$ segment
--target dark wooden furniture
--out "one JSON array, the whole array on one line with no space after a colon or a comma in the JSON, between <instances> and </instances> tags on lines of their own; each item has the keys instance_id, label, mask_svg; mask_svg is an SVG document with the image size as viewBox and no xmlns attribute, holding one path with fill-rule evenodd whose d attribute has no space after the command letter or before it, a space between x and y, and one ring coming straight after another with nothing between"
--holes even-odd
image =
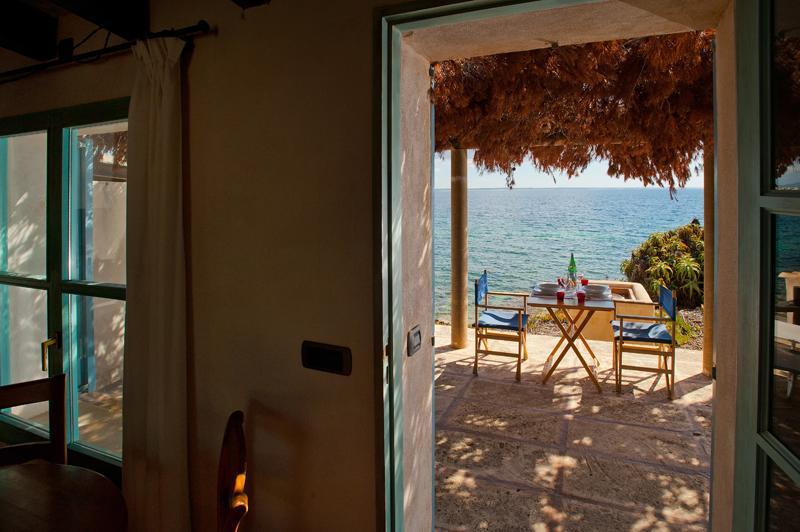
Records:
<instances>
[{"instance_id":1,"label":"dark wooden furniture","mask_svg":"<svg viewBox=\"0 0 800 532\"><path fill-rule=\"evenodd\" d=\"M243 425L244 421L244 414L240 411L235 411L228 418L220 454L218 477L218 531L223 532L236 532L242 519L248 511L248 498L244 490L246 478L246 445Z\"/></svg>"},{"instance_id":2,"label":"dark wooden furniture","mask_svg":"<svg viewBox=\"0 0 800 532\"><path fill-rule=\"evenodd\" d=\"M126 507L120 490L107 478L93 471L79 467L40 461L0 467L0 531L33 532L124 531L127 523Z\"/></svg>"},{"instance_id":3,"label":"dark wooden furniture","mask_svg":"<svg viewBox=\"0 0 800 532\"><path fill-rule=\"evenodd\" d=\"M41 459L60 464L65 464L67 459L65 416L65 374L53 376L55 377L4 386L0 387L0 409L45 401L49 401L49 423L50 441L36 442L13 445L0 448L0 466L12 464L17 464L36 459Z\"/></svg>"}]
</instances>

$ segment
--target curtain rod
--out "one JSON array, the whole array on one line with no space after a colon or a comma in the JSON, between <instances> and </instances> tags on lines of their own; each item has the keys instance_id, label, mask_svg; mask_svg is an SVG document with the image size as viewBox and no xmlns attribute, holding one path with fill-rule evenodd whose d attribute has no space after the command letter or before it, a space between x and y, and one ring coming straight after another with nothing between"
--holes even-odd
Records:
<instances>
[{"instance_id":1,"label":"curtain rod","mask_svg":"<svg viewBox=\"0 0 800 532\"><path fill-rule=\"evenodd\" d=\"M138 40L131 40L112 46L105 47L97 50L52 60L12 70L0 72L0 84L12 82L32 74L73 63L85 63L97 60L104 56L120 53L129 50ZM178 29L170 29L152 33L148 33L140 40L164 37L175 37L186 39L207 34L212 30L207 20L199 20L196 24Z\"/></svg>"}]
</instances>

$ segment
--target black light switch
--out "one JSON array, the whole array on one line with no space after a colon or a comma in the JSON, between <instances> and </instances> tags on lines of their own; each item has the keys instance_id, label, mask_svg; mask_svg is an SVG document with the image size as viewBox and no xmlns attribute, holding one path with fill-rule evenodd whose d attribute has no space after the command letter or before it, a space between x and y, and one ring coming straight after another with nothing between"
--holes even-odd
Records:
<instances>
[{"instance_id":1,"label":"black light switch","mask_svg":"<svg viewBox=\"0 0 800 532\"><path fill-rule=\"evenodd\" d=\"M418 324L409 331L407 339L407 353L409 357L416 353L416 352L420 350L422 343L422 337L420 327Z\"/></svg>"},{"instance_id":2,"label":"black light switch","mask_svg":"<svg viewBox=\"0 0 800 532\"><path fill-rule=\"evenodd\" d=\"M320 343L311 341L304 341L301 348L302 363L303 367L316 370L347 376L351 375L352 367L352 357L350 348L346 347Z\"/></svg>"}]
</instances>

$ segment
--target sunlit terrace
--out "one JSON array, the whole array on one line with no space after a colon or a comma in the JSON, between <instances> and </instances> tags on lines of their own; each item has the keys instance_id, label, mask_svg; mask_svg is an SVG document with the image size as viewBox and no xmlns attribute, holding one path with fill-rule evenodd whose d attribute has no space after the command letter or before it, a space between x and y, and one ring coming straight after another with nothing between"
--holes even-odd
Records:
<instances>
[{"instance_id":1,"label":"sunlit terrace","mask_svg":"<svg viewBox=\"0 0 800 532\"><path fill-rule=\"evenodd\" d=\"M507 530L547 528L577 530L628 530L659 529L706 530L709 502L712 381L702 375L702 351L677 349L676 357L675 400L668 400L663 375L625 370L622 376L622 393L616 395L610 342L588 341L598 359L597 376L603 391L599 393L574 354L567 354L546 385L542 385L543 363L558 340L555 336L528 335L528 359L522 363L522 381L515 382L516 358L487 355L480 357L478 377L473 375L474 341L471 329L468 344L463 350L450 348L450 327L436 325L435 376L436 456L436 522L439 530ZM517 351L514 344L496 341L492 349ZM652 364L652 357L641 355L643 364ZM627 355L635 364L637 355Z\"/></svg>"}]
</instances>

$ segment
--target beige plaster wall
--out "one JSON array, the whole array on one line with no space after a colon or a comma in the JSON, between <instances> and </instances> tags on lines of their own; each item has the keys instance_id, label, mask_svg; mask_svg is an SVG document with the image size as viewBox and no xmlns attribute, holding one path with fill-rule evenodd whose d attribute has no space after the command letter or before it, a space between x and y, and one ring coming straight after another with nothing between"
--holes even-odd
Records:
<instances>
[{"instance_id":1,"label":"beige plaster wall","mask_svg":"<svg viewBox=\"0 0 800 532\"><path fill-rule=\"evenodd\" d=\"M690 8L699 5L695 0L670 0L671 7L667 12L684 12L683 22L675 22L634 5L642 0L626 2L615 0L587 1L581 5L555 7L550 3L534 11L461 22L410 31L405 36L415 49L433 61L448 59L480 56L549 47L554 42L565 45L602 41L623 37L627 38L690 31L695 24L702 24L701 29L708 26L702 22L706 17L706 9ZM703 4L716 4L722 0L706 0ZM664 2L660 0L649 0L653 3Z\"/></svg>"},{"instance_id":2,"label":"beige plaster wall","mask_svg":"<svg viewBox=\"0 0 800 532\"><path fill-rule=\"evenodd\" d=\"M716 220L717 236L717 284L715 308L714 356L717 367L717 377L714 388L712 513L713 531L726 531L732 529L733 487L737 367L737 291L729 288L738 286L738 187L736 107L736 76L733 1L723 14L717 30L716 55L717 157L717 216Z\"/></svg>"},{"instance_id":3,"label":"beige plaster wall","mask_svg":"<svg viewBox=\"0 0 800 532\"><path fill-rule=\"evenodd\" d=\"M192 356L190 370L191 491L195 526L200 531L214 529L216 507L215 490L218 453L226 418L235 408L246 411L251 511L244 521L244 530L375 530L381 456L376 455L377 414L375 365L381 355L374 338L373 262L373 19L378 0L356 0L345 3L312 0L277 2L245 13L227 0L155 0L151 2L151 25L154 30L189 25L204 17L219 28L217 35L197 39L187 72L186 119L186 168L191 227ZM69 67L0 86L0 117L129 95L135 67L129 54L95 64ZM306 370L300 364L300 344L305 338L349 346L353 354L353 375L345 377ZM79 37L93 28L74 20L67 23ZM103 34L98 36L87 48L102 45Z\"/></svg>"},{"instance_id":4,"label":"beige plaster wall","mask_svg":"<svg viewBox=\"0 0 800 532\"><path fill-rule=\"evenodd\" d=\"M432 529L432 425L433 393L432 362L433 350L431 339L433 335L432 298L431 292L432 282L431 171L432 149L430 137L419 133L430 131L431 108L428 93L430 86L429 61L405 45L402 52L400 84L401 122L401 156L403 220L403 308L404 328L406 332L416 325L420 326L423 341L421 349L411 357L404 357L403 376L403 406L404 424L403 457L405 493L405 526L407 530L419 531Z\"/></svg>"}]
</instances>

